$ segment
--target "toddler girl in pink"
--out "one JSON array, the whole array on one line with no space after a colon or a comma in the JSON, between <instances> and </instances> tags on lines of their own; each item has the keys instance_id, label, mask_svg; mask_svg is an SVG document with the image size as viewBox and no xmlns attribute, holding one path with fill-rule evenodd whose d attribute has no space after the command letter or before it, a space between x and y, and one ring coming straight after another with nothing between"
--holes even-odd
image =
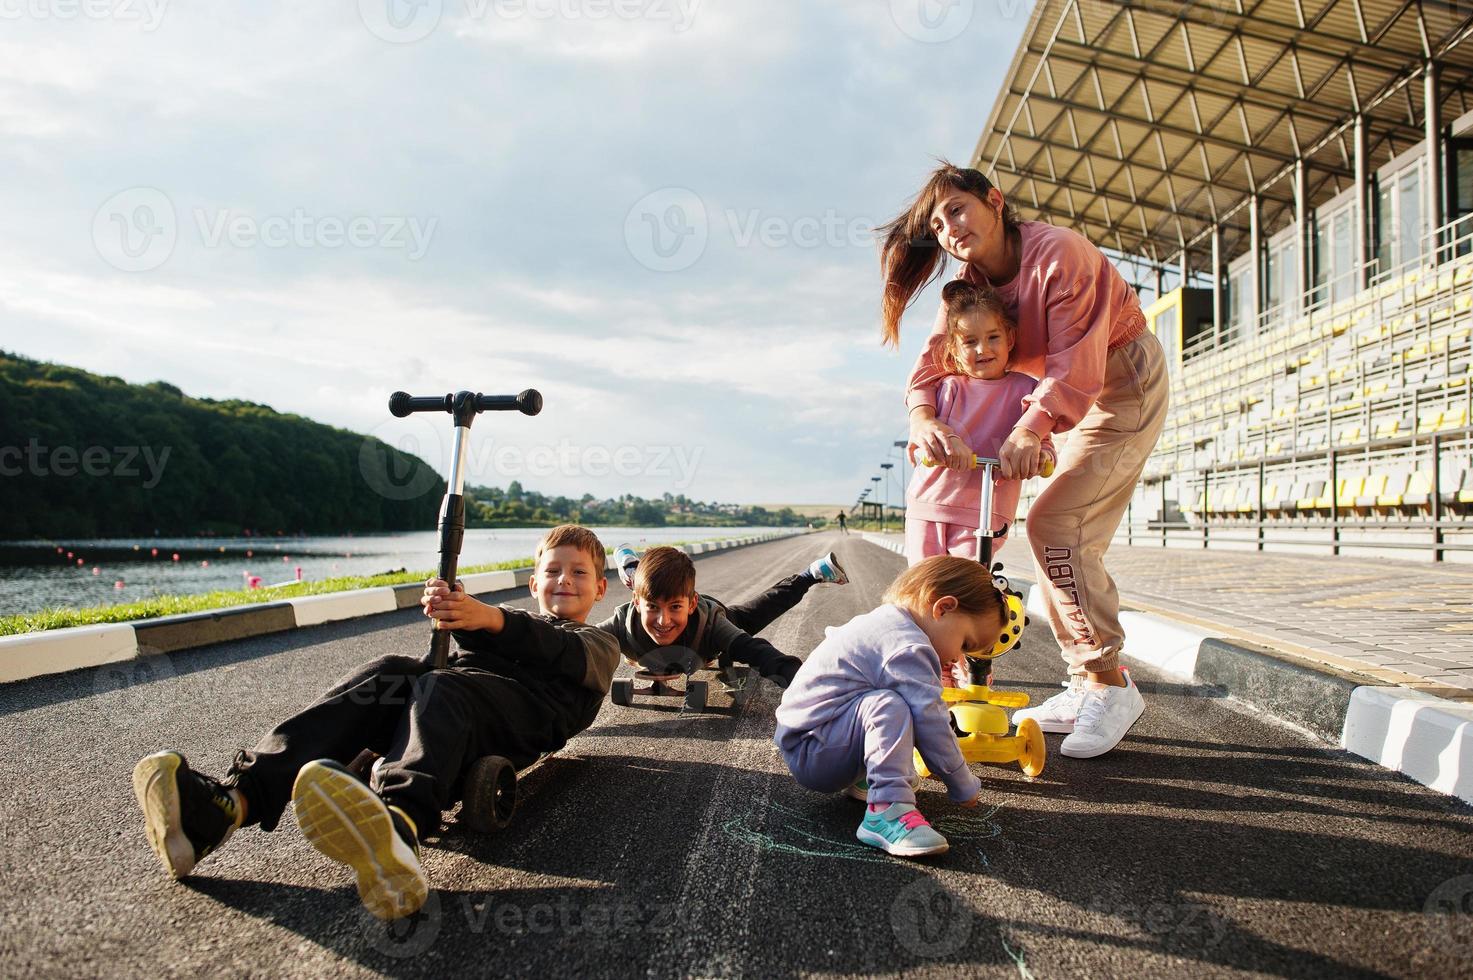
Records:
<instances>
[{"instance_id":1,"label":"toddler girl in pink","mask_svg":"<svg viewBox=\"0 0 1473 980\"><path fill-rule=\"evenodd\" d=\"M958 279L947 284L941 293L948 327L945 342L937 347L937 368L947 373L936 386L936 418L950 426L958 439L977 456L996 458L1001 445L1019 423L1024 411L1023 399L1038 385L1033 377L1007 369L1016 340L1016 324L1009 318L999 297L989 288ZM949 554L975 558L981 494L982 470L918 466L907 490L904 554L911 566L929 556ZM1003 531L1013 522L1020 493L1020 481L997 478L994 491L991 531ZM1040 449L1051 462L1057 459L1051 438L1045 433ZM994 544L994 555L1007 540L999 537Z\"/></svg>"}]
</instances>

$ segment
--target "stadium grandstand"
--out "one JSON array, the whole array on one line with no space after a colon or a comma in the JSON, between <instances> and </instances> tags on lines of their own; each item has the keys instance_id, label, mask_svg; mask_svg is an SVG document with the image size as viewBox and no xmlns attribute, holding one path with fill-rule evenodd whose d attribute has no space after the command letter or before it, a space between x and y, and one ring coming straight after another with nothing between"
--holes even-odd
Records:
<instances>
[{"instance_id":1,"label":"stadium grandstand","mask_svg":"<svg viewBox=\"0 0 1473 980\"><path fill-rule=\"evenodd\" d=\"M1165 346L1173 375L1169 419L1119 536L1130 543L1360 553L1473 562L1473 442L1470 438L1470 330L1473 326L1473 48L1473 3L1364 0L1220 0L1210 3L1110 3L1087 0L1037 2L971 163L994 180L1024 217L1072 227L1106 251L1140 292L1149 324Z\"/></svg>"}]
</instances>

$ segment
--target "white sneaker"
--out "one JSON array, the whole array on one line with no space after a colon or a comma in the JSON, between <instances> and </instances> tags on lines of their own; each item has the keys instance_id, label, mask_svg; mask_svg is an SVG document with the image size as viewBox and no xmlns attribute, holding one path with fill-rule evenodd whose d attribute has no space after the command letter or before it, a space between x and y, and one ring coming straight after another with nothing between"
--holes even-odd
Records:
<instances>
[{"instance_id":1,"label":"white sneaker","mask_svg":"<svg viewBox=\"0 0 1473 980\"><path fill-rule=\"evenodd\" d=\"M619 545L614 554L614 561L621 581L629 590L633 591L635 576L639 560L639 556L632 545L627 543Z\"/></svg>"},{"instance_id":2,"label":"white sneaker","mask_svg":"<svg viewBox=\"0 0 1473 980\"><path fill-rule=\"evenodd\" d=\"M1092 758L1106 753L1116 747L1144 711L1144 700L1127 674L1125 687L1088 685L1082 698L1073 732L1061 744L1060 751L1063 755L1075 758Z\"/></svg>"},{"instance_id":3,"label":"white sneaker","mask_svg":"<svg viewBox=\"0 0 1473 980\"><path fill-rule=\"evenodd\" d=\"M1029 717L1035 721L1043 732L1068 734L1074 732L1081 701L1085 693L1083 676L1075 676L1066 689L1036 706L1015 711L1012 717L1014 725Z\"/></svg>"}]
</instances>

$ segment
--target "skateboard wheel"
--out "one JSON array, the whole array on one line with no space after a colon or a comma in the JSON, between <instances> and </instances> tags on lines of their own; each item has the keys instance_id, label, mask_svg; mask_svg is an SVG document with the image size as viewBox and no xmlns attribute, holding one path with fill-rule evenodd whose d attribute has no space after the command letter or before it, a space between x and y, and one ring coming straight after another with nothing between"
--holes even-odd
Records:
<instances>
[{"instance_id":1,"label":"skateboard wheel","mask_svg":"<svg viewBox=\"0 0 1473 980\"><path fill-rule=\"evenodd\" d=\"M611 699L616 704L626 706L632 705L633 701L634 685L632 680L626 679L617 679L612 682L611 691Z\"/></svg>"},{"instance_id":2,"label":"skateboard wheel","mask_svg":"<svg viewBox=\"0 0 1473 980\"><path fill-rule=\"evenodd\" d=\"M685 693L685 706L697 711L704 711L707 703L708 686L706 681L691 680L687 682Z\"/></svg>"},{"instance_id":3,"label":"skateboard wheel","mask_svg":"<svg viewBox=\"0 0 1473 980\"><path fill-rule=\"evenodd\" d=\"M1023 749L1019 761L1023 773L1030 778L1040 775L1044 770L1046 758L1046 747L1044 737L1038 724L1033 718L1025 718L1018 726L1017 732L1023 741Z\"/></svg>"},{"instance_id":4,"label":"skateboard wheel","mask_svg":"<svg viewBox=\"0 0 1473 980\"><path fill-rule=\"evenodd\" d=\"M492 755L480 758L474 763L466 780L462 806L462 815L473 832L492 833L502 830L510 823L516 804L516 769L507 758Z\"/></svg>"}]
</instances>

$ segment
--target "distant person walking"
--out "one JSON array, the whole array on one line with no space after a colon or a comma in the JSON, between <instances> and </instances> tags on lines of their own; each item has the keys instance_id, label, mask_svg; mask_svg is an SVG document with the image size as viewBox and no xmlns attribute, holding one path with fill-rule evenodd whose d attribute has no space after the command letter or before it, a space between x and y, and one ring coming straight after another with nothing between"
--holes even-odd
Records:
<instances>
[{"instance_id":1,"label":"distant person walking","mask_svg":"<svg viewBox=\"0 0 1473 980\"><path fill-rule=\"evenodd\" d=\"M1025 525L1050 623L1069 671L1070 687L1039 705L1014 715L1036 719L1044 731L1069 733L1060 749L1065 755L1089 759L1112 750L1144 711L1143 699L1118 662L1124 642L1117 589L1102 560L1164 424L1169 381L1163 349L1147 328L1138 298L1107 257L1083 235L1042 222L1021 220L983 173L946 164L934 171L912 205L883 230L883 342L898 345L901 316L922 288L943 275L945 254L963 263L958 278L995 289L1018 326L1012 365L1040 381L1023 399L1024 415L999 448L1002 477L1023 480L1039 474L1043 436L1068 432L1055 474L1028 511ZM944 308L911 376L905 401L910 413L910 442L931 458L958 461L963 450L950 427L936 419L937 349L945 340L947 326Z\"/></svg>"},{"instance_id":2,"label":"distant person walking","mask_svg":"<svg viewBox=\"0 0 1473 980\"><path fill-rule=\"evenodd\" d=\"M837 514L837 519L840 531L844 534L848 534L846 515L842 511Z\"/></svg>"}]
</instances>

